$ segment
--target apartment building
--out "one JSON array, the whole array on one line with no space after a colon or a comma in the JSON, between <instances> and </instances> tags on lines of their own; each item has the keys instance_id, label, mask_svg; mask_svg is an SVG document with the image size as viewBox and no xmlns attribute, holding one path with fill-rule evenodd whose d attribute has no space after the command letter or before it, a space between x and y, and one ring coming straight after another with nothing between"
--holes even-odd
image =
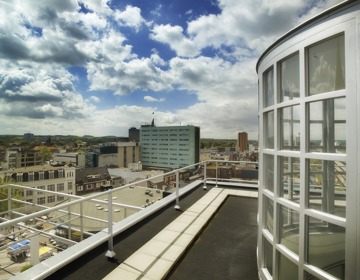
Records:
<instances>
[{"instance_id":1,"label":"apartment building","mask_svg":"<svg viewBox=\"0 0 360 280\"><path fill-rule=\"evenodd\" d=\"M12 181L16 184L29 187L40 190L54 191L69 194L75 194L75 167L42 165L43 166L33 166L24 168L12 169L2 173L2 177L8 181ZM31 190L25 190L22 199L28 202L37 204L51 206L64 200L64 196L57 195L43 192L35 192Z\"/></svg>"},{"instance_id":2,"label":"apartment building","mask_svg":"<svg viewBox=\"0 0 360 280\"><path fill-rule=\"evenodd\" d=\"M92 168L86 168L76 169L76 195L81 195L93 192L97 192L108 189L108 188L112 188L112 182L111 177L106 167L94 167Z\"/></svg>"},{"instance_id":3,"label":"apartment building","mask_svg":"<svg viewBox=\"0 0 360 280\"><path fill-rule=\"evenodd\" d=\"M240 152L247 151L248 151L248 134L245 132L240 132L238 133L237 142L237 148Z\"/></svg>"}]
</instances>

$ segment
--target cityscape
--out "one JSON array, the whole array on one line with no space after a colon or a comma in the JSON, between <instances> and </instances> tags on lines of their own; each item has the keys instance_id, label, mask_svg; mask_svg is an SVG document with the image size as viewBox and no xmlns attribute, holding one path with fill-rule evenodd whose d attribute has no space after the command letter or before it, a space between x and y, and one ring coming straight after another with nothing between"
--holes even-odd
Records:
<instances>
[{"instance_id":1,"label":"cityscape","mask_svg":"<svg viewBox=\"0 0 360 280\"><path fill-rule=\"evenodd\" d=\"M3 185L10 184L20 185L28 188L16 192L15 197L25 202L27 206L23 207L21 212L26 215L40 210L57 206L71 201L71 197L85 197L90 195L118 189L114 194L117 198L116 202L143 208L147 207L176 191L177 179L181 187L203 177L203 167L180 170L178 180L173 174L167 175L170 171L207 161L234 162L230 165L221 165L208 164L206 168L206 176L222 179L243 179L258 182L258 150L256 141L248 141L247 132L239 132L237 139L228 140L210 139L200 139L201 128L193 126L170 126L162 127L156 126L153 119L151 125L143 125L138 129L134 127L129 128L128 137L96 137L88 136L80 137L56 135L38 136L28 132L22 136L2 136L0 179ZM80 224L74 221L70 224L74 228L81 228L82 237L68 236L66 228L58 226L50 230L53 235L59 238L43 236L39 244L48 251L41 255L40 261L66 249L75 242L79 242L102 230L104 222L85 221ZM16 264L8 267L20 269L30 263L30 258L25 258L23 246L21 250L9 251L7 259ZM107 209L97 203L98 207L85 206L86 214L106 221ZM10 242L17 239L15 232L6 230L2 233L8 237ZM116 218L115 223L139 210L126 209L126 215ZM34 225L42 230L48 228L50 224L39 221ZM17 232L24 237L32 236L26 229ZM129 184L133 184L132 190L120 189ZM51 219L55 222L59 214L53 213ZM1 206L3 213L7 212L8 205ZM5 193L1 199L5 202L7 197ZM65 241L61 239L69 237L70 241ZM11 247L8 242L3 242L6 246ZM254 163L244 165L245 161ZM114 211L124 211L119 208ZM147 182L140 182L147 178ZM19 271L11 271L15 274Z\"/></svg>"},{"instance_id":2,"label":"cityscape","mask_svg":"<svg viewBox=\"0 0 360 280\"><path fill-rule=\"evenodd\" d=\"M10 0L0 2L0 58L0 241L0 280L115 279L171 280L194 279L305 280L360 280L360 184L359 123L360 0L286 1L192 1L153 2L69 0L38 3Z\"/></svg>"}]
</instances>

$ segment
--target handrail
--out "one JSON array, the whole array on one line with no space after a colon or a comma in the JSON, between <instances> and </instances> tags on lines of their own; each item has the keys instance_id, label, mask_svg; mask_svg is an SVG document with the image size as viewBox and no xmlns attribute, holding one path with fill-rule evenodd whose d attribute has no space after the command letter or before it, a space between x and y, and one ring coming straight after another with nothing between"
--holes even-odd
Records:
<instances>
[{"instance_id":1,"label":"handrail","mask_svg":"<svg viewBox=\"0 0 360 280\"><path fill-rule=\"evenodd\" d=\"M203 165L202 174L197 173L204 178L197 182L204 183L204 189L206 189L206 183L211 183L215 180L216 184L222 183L225 185L232 182L238 186L249 187L253 188L257 186L257 181L251 181L235 178L230 179L222 178L218 173L218 169L224 165L222 164L251 165L257 166L258 162L240 161L210 160L206 160L201 162L174 170L135 182L113 189L83 197L64 193L32 188L15 184L8 184L0 186L1 189L7 187L11 193L11 188L19 188L25 190L31 190L35 192L52 194L64 196L74 200L51 207L39 205L48 209L43 209L31 214L24 214L24 216L5 221L0 224L0 229L9 228L22 222L44 216L57 211L63 213L64 221L60 219L59 222L51 221L55 229L56 224L64 226L69 238L74 230L80 232L81 240L83 239L83 219L90 219L104 222L108 226L98 227L100 233L102 233L101 242L108 241L108 250L105 256L112 257L116 254L113 251L113 237L126 228L138 222L166 205L171 201L176 201L175 209L180 209L180 205L179 198L186 192L180 191L180 172L186 170L192 169L198 172ZM176 187L175 191L167 201L164 197L160 202L165 200L168 202L159 203L148 209L137 206L114 202L113 197L114 193L124 189L144 183L157 178L168 176L175 174L176 178L175 183ZM92 217L80 210L80 213L71 211L71 207L79 204L81 209L84 202L96 203L108 206L107 220ZM124 214L123 227L119 229L114 223L112 210L113 205L124 209ZM215 178L208 177L206 172L211 163L215 163ZM126 214L126 209L137 211L143 210L145 212L138 213L132 218L130 215L126 220L131 222L125 222ZM36 205L36 204L15 199L9 196L9 204L11 208L11 201L28 205ZM72 221L80 218L80 225L76 227ZM94 246L99 242L95 242L86 249L80 251L82 255L86 250ZM8 212L21 215L20 212L10 208ZM104 201L98 197L107 195L109 201ZM36 232L42 234L51 234L44 231L38 230ZM193 186L189 189L196 187L199 183Z\"/></svg>"}]
</instances>

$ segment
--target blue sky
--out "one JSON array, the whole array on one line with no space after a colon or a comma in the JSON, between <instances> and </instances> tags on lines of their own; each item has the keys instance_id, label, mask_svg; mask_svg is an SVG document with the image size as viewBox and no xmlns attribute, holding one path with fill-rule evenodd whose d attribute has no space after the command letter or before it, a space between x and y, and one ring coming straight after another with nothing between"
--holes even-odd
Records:
<instances>
[{"instance_id":1,"label":"blue sky","mask_svg":"<svg viewBox=\"0 0 360 280\"><path fill-rule=\"evenodd\" d=\"M295 0L291 1L283 0L195 0L150 1L142 0L123 1L113 0L0 0L0 134L22 134L28 132L45 135L61 134L102 136L106 135L127 136L129 128L151 122L154 116L156 125L195 125L201 127L201 138L236 138L236 132L247 131L251 140L257 138L257 75L255 69L256 61L264 50L281 35L312 16L340 2L335 0Z\"/></svg>"}]
</instances>

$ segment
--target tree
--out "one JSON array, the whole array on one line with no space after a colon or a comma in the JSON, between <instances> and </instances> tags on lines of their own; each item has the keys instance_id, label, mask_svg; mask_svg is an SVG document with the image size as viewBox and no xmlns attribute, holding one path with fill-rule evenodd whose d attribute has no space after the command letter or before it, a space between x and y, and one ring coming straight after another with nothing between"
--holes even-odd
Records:
<instances>
[{"instance_id":1,"label":"tree","mask_svg":"<svg viewBox=\"0 0 360 280\"><path fill-rule=\"evenodd\" d=\"M0 190L0 213L4 213L4 212L8 211L8 187L1 187ZM21 200L22 196L22 190L18 188L11 188L11 198ZM0 186L8 184L15 183L12 181L7 181L6 179L2 179L0 176ZM20 203L16 203L16 201L14 205L13 203L13 208L16 208L20 206Z\"/></svg>"},{"instance_id":2,"label":"tree","mask_svg":"<svg viewBox=\"0 0 360 280\"><path fill-rule=\"evenodd\" d=\"M40 146L39 149L40 154L42 157L43 162L48 161L49 161L51 156L51 152L49 148L46 146Z\"/></svg>"}]
</instances>

